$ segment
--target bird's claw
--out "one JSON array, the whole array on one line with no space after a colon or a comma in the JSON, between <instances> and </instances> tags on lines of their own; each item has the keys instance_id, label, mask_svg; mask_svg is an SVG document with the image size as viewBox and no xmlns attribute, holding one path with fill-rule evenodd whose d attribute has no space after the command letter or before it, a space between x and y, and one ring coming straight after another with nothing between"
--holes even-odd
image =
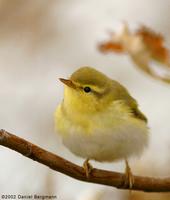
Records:
<instances>
[{"instance_id":1,"label":"bird's claw","mask_svg":"<svg viewBox=\"0 0 170 200\"><path fill-rule=\"evenodd\" d=\"M134 178L132 173L131 168L130 168L127 160L125 160L126 167L125 170L125 178L124 185L125 187L129 187L129 189L132 189L134 182Z\"/></svg>"},{"instance_id":2,"label":"bird's claw","mask_svg":"<svg viewBox=\"0 0 170 200\"><path fill-rule=\"evenodd\" d=\"M91 173L93 168L91 164L89 163L89 159L86 159L83 164L83 167L85 171L86 177L89 178L90 173Z\"/></svg>"}]
</instances>

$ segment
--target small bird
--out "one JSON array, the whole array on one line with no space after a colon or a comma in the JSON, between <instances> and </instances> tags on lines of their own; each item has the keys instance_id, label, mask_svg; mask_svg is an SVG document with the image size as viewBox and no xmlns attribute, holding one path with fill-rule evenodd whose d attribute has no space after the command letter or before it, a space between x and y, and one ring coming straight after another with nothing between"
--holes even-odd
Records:
<instances>
[{"instance_id":1,"label":"small bird","mask_svg":"<svg viewBox=\"0 0 170 200\"><path fill-rule=\"evenodd\" d=\"M85 159L83 166L87 177L88 178L93 168L88 161L93 160L101 162L109 162L124 159L126 164L125 173L125 183L132 187L133 183L133 176L127 160L130 156L140 155L148 143L149 137L147 123L147 119L143 113L138 108L137 102L121 84L116 81L111 79L102 73L91 67L81 67L71 75L69 79L60 78L60 82L64 83L64 98L57 108L55 115L55 125L62 138L63 143L72 153Z\"/></svg>"}]
</instances>

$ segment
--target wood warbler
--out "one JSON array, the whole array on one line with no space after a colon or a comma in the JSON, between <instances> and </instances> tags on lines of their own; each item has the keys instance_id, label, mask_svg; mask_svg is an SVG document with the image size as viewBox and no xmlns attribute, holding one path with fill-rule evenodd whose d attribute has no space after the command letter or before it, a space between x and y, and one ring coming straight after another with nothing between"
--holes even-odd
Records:
<instances>
[{"instance_id":1,"label":"wood warbler","mask_svg":"<svg viewBox=\"0 0 170 200\"><path fill-rule=\"evenodd\" d=\"M138 108L137 102L120 83L111 79L102 73L90 67L82 67L73 73L69 79L60 78L60 81L63 82L65 86L64 91L64 99L58 107L55 114L55 124L57 129L63 140L63 144L72 152L78 156L85 158L84 167L87 178L92 170L92 166L87 161L91 159L101 162L111 162L116 160L125 159L126 163L126 168L125 172L126 178L126 183L132 186L133 178L127 159L131 156L136 155L140 155L147 145L149 136L147 124L147 120L143 113Z\"/></svg>"}]
</instances>

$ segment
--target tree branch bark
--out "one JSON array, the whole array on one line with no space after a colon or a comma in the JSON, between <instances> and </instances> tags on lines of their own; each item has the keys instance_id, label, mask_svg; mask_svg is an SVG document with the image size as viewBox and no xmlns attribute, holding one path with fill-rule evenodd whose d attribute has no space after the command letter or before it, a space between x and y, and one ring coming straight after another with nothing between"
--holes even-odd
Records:
<instances>
[{"instance_id":1,"label":"tree branch bark","mask_svg":"<svg viewBox=\"0 0 170 200\"><path fill-rule=\"evenodd\" d=\"M8 132L4 130L0 130L0 145L7 147L31 159L47 166L54 170L69 176L76 179L87 182L95 183L104 185L111 186L122 189L129 189L129 186L124 186L125 180L125 175L121 173L114 172L103 170L97 169L93 169L89 177L87 178L83 168L60 157L37 146L27 141ZM133 186L130 190L135 190L149 192L170 192L170 178L160 178L148 177L134 176L134 182Z\"/></svg>"}]
</instances>

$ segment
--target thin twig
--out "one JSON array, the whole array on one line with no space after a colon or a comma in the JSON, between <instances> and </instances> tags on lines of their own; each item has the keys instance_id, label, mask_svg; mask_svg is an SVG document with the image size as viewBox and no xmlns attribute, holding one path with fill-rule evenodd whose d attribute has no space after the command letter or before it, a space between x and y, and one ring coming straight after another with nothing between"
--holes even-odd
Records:
<instances>
[{"instance_id":1,"label":"thin twig","mask_svg":"<svg viewBox=\"0 0 170 200\"><path fill-rule=\"evenodd\" d=\"M113 172L104 170L96 169L94 168L90 174L90 175L87 179L85 172L83 168L60 157L41 148L31 143L4 130L0 130L0 145L7 147L15 151L20 153L25 156L47 166L54 170L62 173L76 179L87 182L96 183L104 185L111 186L122 189L129 189L129 186L124 184L125 180L125 175L121 173ZM130 190L135 190L149 192L170 192L170 178L158 178L148 177L134 176L134 182L133 186Z\"/></svg>"}]
</instances>

